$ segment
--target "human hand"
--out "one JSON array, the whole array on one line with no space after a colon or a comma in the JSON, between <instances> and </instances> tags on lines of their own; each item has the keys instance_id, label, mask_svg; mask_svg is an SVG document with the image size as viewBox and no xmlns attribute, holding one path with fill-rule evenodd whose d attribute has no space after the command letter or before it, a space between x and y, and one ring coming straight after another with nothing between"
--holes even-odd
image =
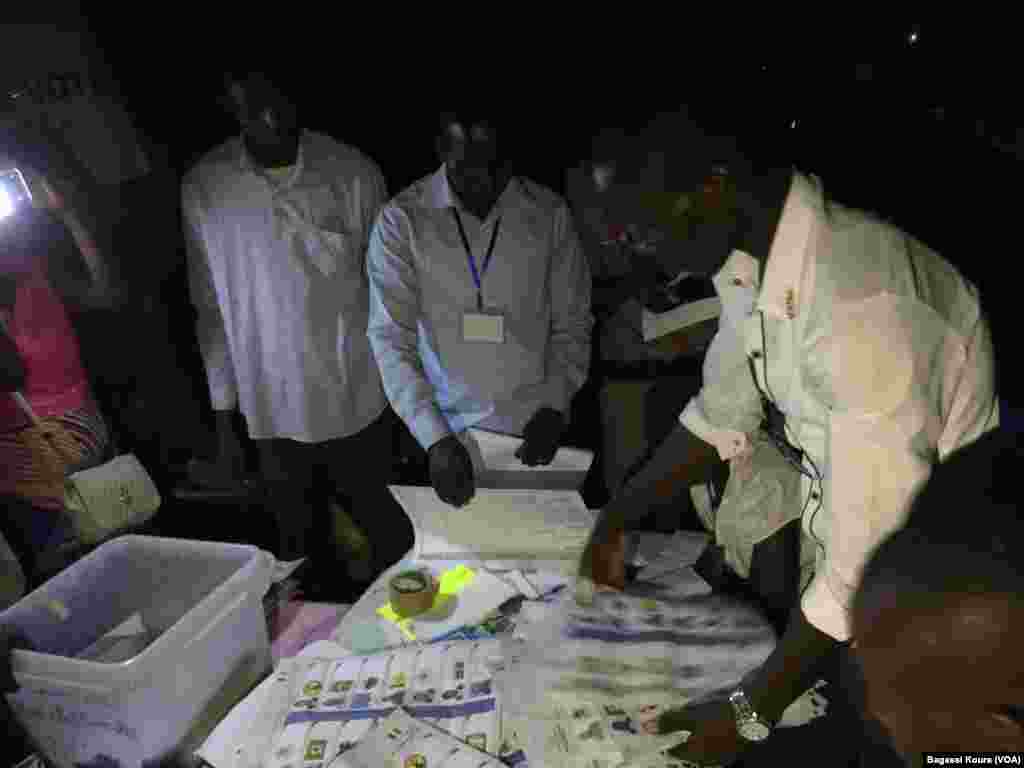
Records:
<instances>
[{"instance_id":1,"label":"human hand","mask_svg":"<svg viewBox=\"0 0 1024 768\"><path fill-rule=\"evenodd\" d=\"M625 566L626 542L624 525L618 515L607 509L601 516L581 557L579 575L590 580L596 585L604 585L620 590L625 589L626 577Z\"/></svg>"},{"instance_id":2,"label":"human hand","mask_svg":"<svg viewBox=\"0 0 1024 768\"><path fill-rule=\"evenodd\" d=\"M453 435L447 435L428 449L428 456L431 484L442 501L457 507L465 506L475 495L475 477L471 458L465 446Z\"/></svg>"},{"instance_id":3,"label":"human hand","mask_svg":"<svg viewBox=\"0 0 1024 768\"><path fill-rule=\"evenodd\" d=\"M559 411L549 407L543 407L536 412L524 429L524 441L514 454L527 466L546 465L550 464L557 452L562 437L566 429L565 418Z\"/></svg>"},{"instance_id":4,"label":"human hand","mask_svg":"<svg viewBox=\"0 0 1024 768\"><path fill-rule=\"evenodd\" d=\"M641 724L641 728L648 733L663 734L685 731L691 733L685 742L669 751L670 756L701 765L729 766L739 758L749 745L738 734L734 712L728 701L711 701L665 712L656 719Z\"/></svg>"}]
</instances>

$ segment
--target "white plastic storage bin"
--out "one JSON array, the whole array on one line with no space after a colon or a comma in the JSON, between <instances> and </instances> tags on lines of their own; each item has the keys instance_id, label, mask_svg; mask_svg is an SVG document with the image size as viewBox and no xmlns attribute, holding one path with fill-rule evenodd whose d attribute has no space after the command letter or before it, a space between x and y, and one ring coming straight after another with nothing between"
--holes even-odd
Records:
<instances>
[{"instance_id":1,"label":"white plastic storage bin","mask_svg":"<svg viewBox=\"0 0 1024 768\"><path fill-rule=\"evenodd\" d=\"M194 747L220 716L270 669L270 652L262 601L271 581L273 558L255 547L140 536L125 536L107 542L0 615L0 623L21 629L37 650L13 652L13 672L22 689L7 697L15 714L43 750L60 768L136 768L166 764ZM113 663L95 660L97 643L127 623L144 632L130 659Z\"/></svg>"}]
</instances>

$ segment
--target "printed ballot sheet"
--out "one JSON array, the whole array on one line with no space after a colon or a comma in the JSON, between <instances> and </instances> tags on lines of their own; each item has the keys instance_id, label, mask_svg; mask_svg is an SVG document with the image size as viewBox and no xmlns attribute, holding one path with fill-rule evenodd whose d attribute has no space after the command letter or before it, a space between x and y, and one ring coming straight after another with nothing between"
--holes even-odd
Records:
<instances>
[{"instance_id":1,"label":"printed ballot sheet","mask_svg":"<svg viewBox=\"0 0 1024 768\"><path fill-rule=\"evenodd\" d=\"M345 768L503 768L503 764L492 756L476 749L434 725L412 717L406 712L400 709L395 711L371 732L363 736L357 746L340 756L338 763Z\"/></svg>"},{"instance_id":2,"label":"printed ballot sheet","mask_svg":"<svg viewBox=\"0 0 1024 768\"><path fill-rule=\"evenodd\" d=\"M378 737L387 720L398 711L439 728L480 753L474 766L484 765L482 753L508 758L516 746L503 738L502 706L493 678L503 668L503 654L499 640L479 640L415 646L367 656L352 656L339 659L302 658L277 674L289 676L289 684L283 687L281 695L287 697L284 707L279 702L267 701L262 722L279 733L261 764L265 768L281 768L319 762L327 763L368 743L374 744L363 757L382 747ZM391 765L387 761L357 762L351 765ZM428 765L440 765L429 759Z\"/></svg>"},{"instance_id":3,"label":"printed ballot sheet","mask_svg":"<svg viewBox=\"0 0 1024 768\"><path fill-rule=\"evenodd\" d=\"M591 605L581 606L569 597L541 618L523 627L518 647L511 651L506 642L506 664L497 681L502 691L506 726L513 721L528 758L549 768L590 768L594 765L641 766L673 765L664 752L684 740L688 734L657 735L654 725L660 712L730 690L769 656L776 642L771 628L753 608L730 598L714 594L649 597L635 594L599 592Z\"/></svg>"},{"instance_id":4,"label":"printed ballot sheet","mask_svg":"<svg viewBox=\"0 0 1024 768\"><path fill-rule=\"evenodd\" d=\"M415 533L413 559L422 561L467 559L510 568L528 567L537 562L565 562L574 568L581 555L596 519L595 513L587 509L579 493L574 491L526 490L495 490L479 489L470 503L458 509L440 500L431 487L390 486L392 492L412 522Z\"/></svg>"}]
</instances>

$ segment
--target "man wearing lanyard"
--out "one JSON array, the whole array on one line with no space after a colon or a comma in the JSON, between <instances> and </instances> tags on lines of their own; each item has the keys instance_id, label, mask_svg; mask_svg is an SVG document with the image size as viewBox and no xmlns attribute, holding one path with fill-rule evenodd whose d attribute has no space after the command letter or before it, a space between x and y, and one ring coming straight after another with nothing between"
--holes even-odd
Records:
<instances>
[{"instance_id":1,"label":"man wearing lanyard","mask_svg":"<svg viewBox=\"0 0 1024 768\"><path fill-rule=\"evenodd\" d=\"M628 153L594 160L594 182L604 193L609 215L650 240L684 246L692 270L710 274L723 304L722 323L706 359L702 391L687 406L674 433L604 510L580 566L597 584L624 585L624 531L651 505L705 479L716 458L739 460L758 442L768 440L799 476L801 528L817 547L813 575L799 599L794 588L788 626L766 664L725 700L708 702L663 714L658 724L662 732L685 730L692 734L675 756L704 764L729 764L756 743L767 740L782 713L816 678L821 661L851 638L850 604L864 564L874 546L904 521L914 494L928 478L932 465L998 425L992 343L976 290L953 267L914 238L867 214L842 208L825 197L820 182L783 166L753 162L731 142L709 136L685 114L657 120ZM757 545L763 552L780 551L774 562L782 563L793 548L780 544L794 529L786 525Z\"/></svg>"},{"instance_id":2,"label":"man wearing lanyard","mask_svg":"<svg viewBox=\"0 0 1024 768\"><path fill-rule=\"evenodd\" d=\"M443 115L437 145L443 166L404 191L382 210L371 238L368 260L371 291L369 335L389 400L422 447L428 451L431 481L440 498L456 507L466 505L476 492L472 461L460 437L470 426L525 437L518 456L527 466L551 463L565 430L571 400L585 380L589 359L591 326L589 273L566 204L550 190L513 174L502 159L495 123L489 116Z\"/></svg>"}]
</instances>

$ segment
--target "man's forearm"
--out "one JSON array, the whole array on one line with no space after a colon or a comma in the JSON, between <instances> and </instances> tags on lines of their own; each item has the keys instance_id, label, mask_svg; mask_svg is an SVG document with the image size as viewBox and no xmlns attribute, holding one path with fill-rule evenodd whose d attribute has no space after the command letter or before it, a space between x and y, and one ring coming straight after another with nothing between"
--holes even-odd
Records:
<instances>
[{"instance_id":1,"label":"man's forearm","mask_svg":"<svg viewBox=\"0 0 1024 768\"><path fill-rule=\"evenodd\" d=\"M671 500L684 490L710 478L718 456L714 447L700 439L682 425L678 425L675 430L659 447L653 456L641 470L637 472L606 508L603 516L609 524L627 526L644 518L652 506Z\"/></svg>"},{"instance_id":2,"label":"man's forearm","mask_svg":"<svg viewBox=\"0 0 1024 768\"><path fill-rule=\"evenodd\" d=\"M839 646L838 641L823 633L808 622L799 604L794 607L785 633L776 648L759 670L748 693L752 703L758 713L773 722L777 722L787 707L814 683L822 660Z\"/></svg>"}]
</instances>

